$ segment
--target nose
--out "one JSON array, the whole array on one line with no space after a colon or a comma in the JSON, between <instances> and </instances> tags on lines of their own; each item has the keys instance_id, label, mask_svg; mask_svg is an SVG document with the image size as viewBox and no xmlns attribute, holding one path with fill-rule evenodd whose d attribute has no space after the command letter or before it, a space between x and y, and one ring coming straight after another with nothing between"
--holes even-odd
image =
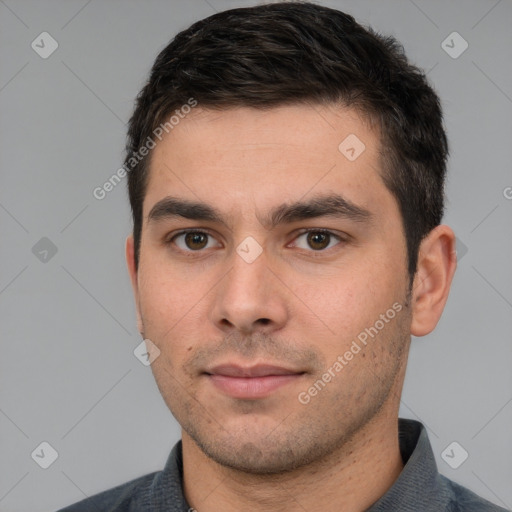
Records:
<instances>
[{"instance_id":1,"label":"nose","mask_svg":"<svg viewBox=\"0 0 512 512\"><path fill-rule=\"evenodd\" d=\"M269 333L281 329L286 323L289 317L287 298L287 291L281 280L276 277L277 269L272 269L264 249L256 260L249 263L241 257L238 253L234 252L233 257L230 261L231 267L218 286L212 313L215 325L226 334L234 330L249 334L259 331Z\"/></svg>"}]
</instances>

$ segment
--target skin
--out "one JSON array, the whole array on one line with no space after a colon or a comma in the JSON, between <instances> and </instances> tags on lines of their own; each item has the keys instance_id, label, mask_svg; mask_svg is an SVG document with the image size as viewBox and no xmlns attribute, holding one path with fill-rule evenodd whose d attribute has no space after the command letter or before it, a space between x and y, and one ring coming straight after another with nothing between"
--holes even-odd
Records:
<instances>
[{"instance_id":1,"label":"skin","mask_svg":"<svg viewBox=\"0 0 512 512\"><path fill-rule=\"evenodd\" d=\"M135 269L133 237L127 237L126 257L134 291L140 332L162 351L151 367L163 398L182 428L185 497L198 512L254 510L263 511L361 511L367 509L390 488L404 467L399 453L397 417L411 335L424 336L434 329L445 306L456 265L454 232L446 225L437 226L423 241L410 297L404 232L397 202L380 178L379 133L354 111L339 106L295 105L262 111L246 108L212 111L196 108L153 149L147 192L143 204L143 223L139 269ZM214 386L205 371L227 362L250 366L258 363L275 364L303 373L263 398L249 400L231 397ZM371 212L367 221L325 216L268 226L263 223L270 211L281 205L334 193ZM403 307L306 405L298 400L350 347L359 334L377 322L396 302ZM225 223L171 217L152 220L147 218L154 205L168 196L206 203L219 210ZM365 150L352 162L337 147L351 133L365 143ZM235 249L250 235L263 250L251 264L244 260ZM185 228L209 234L194 245L176 233ZM329 229L331 236L313 238L315 229Z\"/></svg>"}]
</instances>

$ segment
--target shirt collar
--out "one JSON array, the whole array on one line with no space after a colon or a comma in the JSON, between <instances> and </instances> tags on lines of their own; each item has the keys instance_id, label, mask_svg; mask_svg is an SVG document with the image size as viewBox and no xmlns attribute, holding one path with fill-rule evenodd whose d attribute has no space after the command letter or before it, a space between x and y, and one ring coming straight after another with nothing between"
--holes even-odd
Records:
<instances>
[{"instance_id":1,"label":"shirt collar","mask_svg":"<svg viewBox=\"0 0 512 512\"><path fill-rule=\"evenodd\" d=\"M437 467L426 429L419 421L399 419L399 442L401 454L405 465L400 475L392 486L367 512L382 512L392 510L396 512L415 510L421 510L427 512L435 512L445 509L450 500L450 495L441 476L438 472Z\"/></svg>"}]
</instances>

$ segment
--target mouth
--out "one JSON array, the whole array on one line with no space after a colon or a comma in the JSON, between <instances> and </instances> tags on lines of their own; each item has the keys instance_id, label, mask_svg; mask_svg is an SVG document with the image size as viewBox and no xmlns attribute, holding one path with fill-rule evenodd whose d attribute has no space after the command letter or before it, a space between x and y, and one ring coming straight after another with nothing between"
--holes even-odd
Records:
<instances>
[{"instance_id":1,"label":"mouth","mask_svg":"<svg viewBox=\"0 0 512 512\"><path fill-rule=\"evenodd\" d=\"M214 367L204 373L210 381L217 389L233 398L244 399L252 399L265 398L280 388L296 381L302 377L306 372L273 365L242 366L233 364L225 364Z\"/></svg>"}]
</instances>

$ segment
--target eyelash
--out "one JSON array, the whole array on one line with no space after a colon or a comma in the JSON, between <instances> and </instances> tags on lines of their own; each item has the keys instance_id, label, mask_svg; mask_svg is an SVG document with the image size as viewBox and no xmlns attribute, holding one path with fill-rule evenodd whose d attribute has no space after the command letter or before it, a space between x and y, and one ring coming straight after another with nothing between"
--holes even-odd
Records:
<instances>
[{"instance_id":1,"label":"eyelash","mask_svg":"<svg viewBox=\"0 0 512 512\"><path fill-rule=\"evenodd\" d=\"M301 249L311 253L312 257L317 257L335 247L347 241L347 238L337 234L327 229L321 228L317 228L315 229L305 229L300 231L294 239L294 241L304 234L315 233L326 234L338 240L338 244L332 247L326 249L316 250L310 249L312 250ZM167 246L172 245L178 236L186 235L190 233L207 235L209 237L216 238L209 231L202 229L188 229L186 230L182 230L165 239L163 243ZM178 248L178 252L184 253L189 257L196 257L203 253L204 249L194 250L185 250Z\"/></svg>"}]
</instances>

